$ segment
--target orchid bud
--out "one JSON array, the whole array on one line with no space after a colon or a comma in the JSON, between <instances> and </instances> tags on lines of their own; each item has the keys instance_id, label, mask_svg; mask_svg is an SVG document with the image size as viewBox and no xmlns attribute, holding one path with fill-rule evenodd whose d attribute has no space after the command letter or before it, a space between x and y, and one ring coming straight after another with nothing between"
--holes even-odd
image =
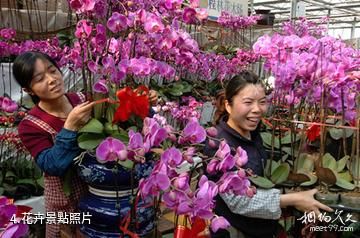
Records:
<instances>
[{"instance_id":1,"label":"orchid bud","mask_svg":"<svg viewBox=\"0 0 360 238\"><path fill-rule=\"evenodd\" d=\"M212 137L216 137L217 135L217 129L214 127L210 127L206 129L207 134Z\"/></svg>"},{"instance_id":2,"label":"orchid bud","mask_svg":"<svg viewBox=\"0 0 360 238\"><path fill-rule=\"evenodd\" d=\"M208 144L211 148L216 148L217 146L215 141L211 139L209 139Z\"/></svg>"}]
</instances>

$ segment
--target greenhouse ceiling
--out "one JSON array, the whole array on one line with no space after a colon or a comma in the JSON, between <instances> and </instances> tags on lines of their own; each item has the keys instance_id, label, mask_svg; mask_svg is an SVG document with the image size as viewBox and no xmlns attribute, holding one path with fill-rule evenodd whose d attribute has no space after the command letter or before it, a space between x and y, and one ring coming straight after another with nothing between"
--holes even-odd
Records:
<instances>
[{"instance_id":1,"label":"greenhouse ceiling","mask_svg":"<svg viewBox=\"0 0 360 238\"><path fill-rule=\"evenodd\" d=\"M249 0L249 6L256 10L261 9L271 10L271 13L275 13L275 26L282 22L290 19L294 17L291 10L292 6L296 6L297 2L302 2L306 10L306 18L316 21L320 21L324 17L328 16L330 20L328 24L329 34L340 35L344 38L351 38L360 37L360 1L352 0L290 0L286 1L268 0Z\"/></svg>"}]
</instances>

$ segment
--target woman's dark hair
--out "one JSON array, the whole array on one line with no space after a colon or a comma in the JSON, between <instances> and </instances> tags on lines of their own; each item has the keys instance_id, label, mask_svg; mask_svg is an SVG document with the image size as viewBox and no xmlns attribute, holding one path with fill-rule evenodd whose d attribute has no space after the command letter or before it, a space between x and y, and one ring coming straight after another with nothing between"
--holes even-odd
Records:
<instances>
[{"instance_id":1,"label":"woman's dark hair","mask_svg":"<svg viewBox=\"0 0 360 238\"><path fill-rule=\"evenodd\" d=\"M225 100L227 100L231 106L234 96L236 96L246 85L251 84L255 84L253 85L259 84L263 86L262 82L256 74L250 71L242 71L242 72L235 76L228 82L226 88L218 92L216 96L216 111L214 116L214 120L215 124L219 123L221 118L225 116L229 116L225 108Z\"/></svg>"},{"instance_id":2,"label":"woman's dark hair","mask_svg":"<svg viewBox=\"0 0 360 238\"><path fill-rule=\"evenodd\" d=\"M35 52L29 51L17 56L13 64L13 74L18 84L23 88L25 88L30 90L30 85L33 77L35 66L37 59L45 60L50 62L52 64L61 72L61 71L57 64L51 57L46 54L39 52ZM32 99L35 104L39 102L39 98L35 95L30 95Z\"/></svg>"}]
</instances>

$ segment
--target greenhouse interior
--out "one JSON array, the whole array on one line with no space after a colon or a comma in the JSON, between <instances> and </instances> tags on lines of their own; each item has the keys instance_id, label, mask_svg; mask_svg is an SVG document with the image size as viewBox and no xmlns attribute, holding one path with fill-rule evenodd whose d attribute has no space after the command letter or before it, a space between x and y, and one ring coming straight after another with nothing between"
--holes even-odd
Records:
<instances>
[{"instance_id":1,"label":"greenhouse interior","mask_svg":"<svg viewBox=\"0 0 360 238\"><path fill-rule=\"evenodd\" d=\"M0 238L116 238L321 238L360 238L360 1L349 0L35 0L0 0Z\"/></svg>"}]
</instances>

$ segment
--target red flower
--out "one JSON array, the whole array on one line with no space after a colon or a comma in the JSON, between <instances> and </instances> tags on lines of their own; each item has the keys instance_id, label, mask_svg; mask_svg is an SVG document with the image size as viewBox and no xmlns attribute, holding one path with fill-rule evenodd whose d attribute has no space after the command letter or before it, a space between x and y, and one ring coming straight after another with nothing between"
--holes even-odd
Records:
<instances>
[{"instance_id":1,"label":"red flower","mask_svg":"<svg viewBox=\"0 0 360 238\"><path fill-rule=\"evenodd\" d=\"M316 140L320 135L320 126L318 125L314 125L310 126L307 130L307 137L310 142L312 142Z\"/></svg>"},{"instance_id":2,"label":"red flower","mask_svg":"<svg viewBox=\"0 0 360 238\"><path fill-rule=\"evenodd\" d=\"M115 113L113 119L113 123L120 122L124 122L128 120L132 114L138 116L143 119L148 116L150 104L149 106L149 96L148 98L149 90L144 86L139 86L137 89L133 90L129 87L126 87L117 91L117 95L120 104Z\"/></svg>"}]
</instances>

